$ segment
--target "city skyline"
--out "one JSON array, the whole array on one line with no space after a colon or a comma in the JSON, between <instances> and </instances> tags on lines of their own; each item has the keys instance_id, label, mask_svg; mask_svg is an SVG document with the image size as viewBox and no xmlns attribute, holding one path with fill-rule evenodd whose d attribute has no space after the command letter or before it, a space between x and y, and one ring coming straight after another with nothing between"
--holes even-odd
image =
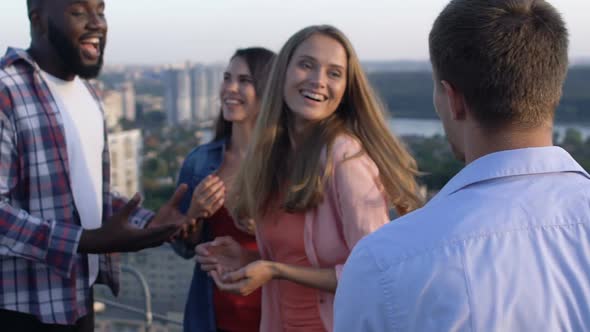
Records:
<instances>
[{"instance_id":1,"label":"city skyline","mask_svg":"<svg viewBox=\"0 0 590 332\"><path fill-rule=\"evenodd\" d=\"M164 8L161 1L145 0L107 1L107 17L110 29L105 61L106 65L128 65L132 64L159 65L189 61L204 63L224 62L236 48L258 45L278 51L287 38L300 28L313 24L326 23L335 25L348 35L362 61L389 60L428 60L427 37L433 21L448 0L422 0L418 2L399 2L383 0L366 0L361 7L354 0L317 0L313 4L301 1L287 2L276 0L252 0L247 2L238 0L220 0L208 2L185 0L168 0ZM590 44L585 41L590 32L590 23L585 17L590 10L590 2L575 0L555 0L550 2L561 11L570 32L570 57L575 61L590 59ZM0 14L0 28L4 31L0 43L0 52L9 46L26 48L30 42L25 0L11 0L6 2Z\"/></svg>"}]
</instances>

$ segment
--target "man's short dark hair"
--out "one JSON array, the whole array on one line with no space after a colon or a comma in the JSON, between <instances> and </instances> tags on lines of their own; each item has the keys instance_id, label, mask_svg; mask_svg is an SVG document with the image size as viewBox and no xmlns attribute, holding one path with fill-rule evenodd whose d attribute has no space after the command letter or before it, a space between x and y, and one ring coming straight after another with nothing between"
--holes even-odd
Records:
<instances>
[{"instance_id":1,"label":"man's short dark hair","mask_svg":"<svg viewBox=\"0 0 590 332\"><path fill-rule=\"evenodd\" d=\"M552 118L560 98L568 64L568 33L562 18L555 8L543 0L452 0L443 10L434 23L429 36L430 56L436 79L447 81L463 94L480 124L486 127L493 127L509 123L535 126Z\"/></svg>"}]
</instances>

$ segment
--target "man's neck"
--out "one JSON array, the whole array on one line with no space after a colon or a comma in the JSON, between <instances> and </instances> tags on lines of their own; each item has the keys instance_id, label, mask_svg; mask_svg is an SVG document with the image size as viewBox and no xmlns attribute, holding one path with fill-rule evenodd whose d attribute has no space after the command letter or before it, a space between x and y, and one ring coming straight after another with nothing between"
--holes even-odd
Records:
<instances>
[{"instance_id":1,"label":"man's neck","mask_svg":"<svg viewBox=\"0 0 590 332\"><path fill-rule=\"evenodd\" d=\"M62 60L53 49L50 45L45 46L40 45L36 43L32 43L30 47L27 51L32 57L42 70L57 78L61 79L65 81L72 81L76 76L75 74L71 73L66 70Z\"/></svg>"},{"instance_id":2,"label":"man's neck","mask_svg":"<svg viewBox=\"0 0 590 332\"><path fill-rule=\"evenodd\" d=\"M465 132L465 163L467 164L485 155L501 151L537 147L553 146L553 130L552 123L548 123L544 125L531 128L514 127L495 130L484 130L480 127L474 126L467 128Z\"/></svg>"}]
</instances>

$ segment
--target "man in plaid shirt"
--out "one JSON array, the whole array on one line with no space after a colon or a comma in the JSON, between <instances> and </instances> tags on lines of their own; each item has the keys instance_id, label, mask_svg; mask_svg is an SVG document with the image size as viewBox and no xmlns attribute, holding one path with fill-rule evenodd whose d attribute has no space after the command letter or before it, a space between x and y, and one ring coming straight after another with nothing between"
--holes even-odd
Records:
<instances>
[{"instance_id":1,"label":"man in plaid shirt","mask_svg":"<svg viewBox=\"0 0 590 332\"><path fill-rule=\"evenodd\" d=\"M119 288L118 256L111 253L134 251L159 245L187 229L195 220L179 213L178 205L186 191L186 186L181 186L169 201L155 214L137 207L140 199L138 195L126 202L110 194L109 156L101 106L97 95L84 79L96 77L101 69L107 30L103 0L27 0L32 40L28 51L10 48L0 62L0 324L2 331L93 331L92 288L93 283L106 283L116 295Z\"/></svg>"}]
</instances>

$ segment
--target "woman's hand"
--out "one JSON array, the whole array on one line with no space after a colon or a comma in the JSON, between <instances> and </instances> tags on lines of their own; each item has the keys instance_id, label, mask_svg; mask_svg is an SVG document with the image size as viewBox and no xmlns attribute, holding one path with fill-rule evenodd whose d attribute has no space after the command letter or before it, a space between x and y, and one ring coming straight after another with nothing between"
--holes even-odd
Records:
<instances>
[{"instance_id":1,"label":"woman's hand","mask_svg":"<svg viewBox=\"0 0 590 332\"><path fill-rule=\"evenodd\" d=\"M274 278L275 278L277 272L273 262L262 260L257 260L236 271L223 274L215 270L210 272L211 276L220 290L244 296L248 295L255 291Z\"/></svg>"},{"instance_id":2,"label":"woman's hand","mask_svg":"<svg viewBox=\"0 0 590 332\"><path fill-rule=\"evenodd\" d=\"M234 224L237 228L243 232L251 235L255 235L256 231L256 225L254 219L248 218L244 219L239 219L241 220L234 219Z\"/></svg>"},{"instance_id":3,"label":"woman's hand","mask_svg":"<svg viewBox=\"0 0 590 332\"><path fill-rule=\"evenodd\" d=\"M196 255L196 261L201 264L201 269L206 272L216 271L219 273L224 273L234 271L239 269L260 257L257 251L251 251L244 248L230 236L224 236L222 237L218 237L213 241L201 244L195 247Z\"/></svg>"},{"instance_id":4,"label":"woman's hand","mask_svg":"<svg viewBox=\"0 0 590 332\"><path fill-rule=\"evenodd\" d=\"M214 214L223 206L225 198L225 186L222 180L218 176L211 174L202 181L198 185L193 192L190 206L187 213L188 217L198 218L198 219L211 217Z\"/></svg>"}]
</instances>

